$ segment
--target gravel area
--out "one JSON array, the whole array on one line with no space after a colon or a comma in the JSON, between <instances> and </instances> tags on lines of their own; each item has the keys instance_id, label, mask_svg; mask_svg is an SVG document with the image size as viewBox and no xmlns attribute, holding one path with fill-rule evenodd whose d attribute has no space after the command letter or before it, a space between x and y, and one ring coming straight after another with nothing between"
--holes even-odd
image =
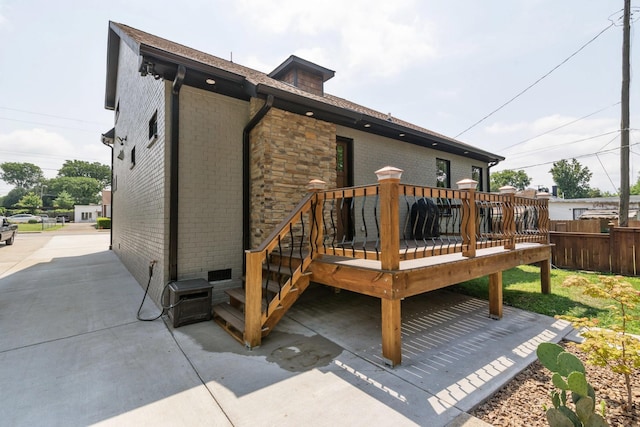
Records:
<instances>
[{"instance_id":1,"label":"gravel area","mask_svg":"<svg viewBox=\"0 0 640 427\"><path fill-rule=\"evenodd\" d=\"M553 388L549 371L536 361L470 414L496 427L509 426L548 426L544 412L543 405L551 406L550 392ZM626 389L623 376L612 373L608 368L596 367L586 364L586 355L577 348L575 343L567 342L560 342L566 349L581 359L585 365L587 381L594 387L597 403L604 399L606 406L605 418L610 426L640 426L640 372L636 371L632 377L633 406L627 411L626 404Z\"/></svg>"}]
</instances>

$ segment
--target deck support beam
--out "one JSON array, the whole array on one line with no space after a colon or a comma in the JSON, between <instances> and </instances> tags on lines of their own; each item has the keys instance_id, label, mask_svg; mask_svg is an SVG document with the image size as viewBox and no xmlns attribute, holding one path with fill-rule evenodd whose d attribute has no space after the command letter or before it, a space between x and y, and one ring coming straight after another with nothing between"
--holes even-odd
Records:
<instances>
[{"instance_id":1,"label":"deck support beam","mask_svg":"<svg viewBox=\"0 0 640 427\"><path fill-rule=\"evenodd\" d=\"M490 317L496 319L501 319L503 314L503 290L502 271L500 271L489 275L489 309Z\"/></svg>"},{"instance_id":2,"label":"deck support beam","mask_svg":"<svg viewBox=\"0 0 640 427\"><path fill-rule=\"evenodd\" d=\"M246 348L252 348L260 346L261 342L261 322L262 282L262 262L263 260L261 252L256 252L246 251L246 276L245 291L246 295L245 310L245 324L244 339Z\"/></svg>"},{"instance_id":3,"label":"deck support beam","mask_svg":"<svg viewBox=\"0 0 640 427\"><path fill-rule=\"evenodd\" d=\"M381 327L382 331L382 352L385 363L393 367L401 363L401 299L389 299L381 298L382 323Z\"/></svg>"},{"instance_id":4,"label":"deck support beam","mask_svg":"<svg viewBox=\"0 0 640 427\"><path fill-rule=\"evenodd\" d=\"M549 294L551 291L551 258L539 262L540 267L541 293L545 294Z\"/></svg>"}]
</instances>

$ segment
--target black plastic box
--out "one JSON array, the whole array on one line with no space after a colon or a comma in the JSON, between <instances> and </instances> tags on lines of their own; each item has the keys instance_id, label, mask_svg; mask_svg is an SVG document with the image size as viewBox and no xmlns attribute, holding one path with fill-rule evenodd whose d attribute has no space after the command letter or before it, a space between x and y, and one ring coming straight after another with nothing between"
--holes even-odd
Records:
<instances>
[{"instance_id":1,"label":"black plastic box","mask_svg":"<svg viewBox=\"0 0 640 427\"><path fill-rule=\"evenodd\" d=\"M204 279L192 279L187 280L174 282L169 285L169 304L173 307L169 309L168 314L173 323L174 328L184 325L212 319L212 285Z\"/></svg>"}]
</instances>

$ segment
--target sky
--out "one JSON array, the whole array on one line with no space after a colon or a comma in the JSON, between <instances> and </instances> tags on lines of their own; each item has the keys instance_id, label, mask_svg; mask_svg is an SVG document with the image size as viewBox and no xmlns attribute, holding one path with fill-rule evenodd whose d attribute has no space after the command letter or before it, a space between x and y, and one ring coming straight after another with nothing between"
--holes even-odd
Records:
<instances>
[{"instance_id":1,"label":"sky","mask_svg":"<svg viewBox=\"0 0 640 427\"><path fill-rule=\"evenodd\" d=\"M589 186L613 193L620 187L620 101L622 70L622 0L455 0L325 0L321 2L298 0L196 0L143 2L132 0L95 1L91 0L0 0L0 162L29 162L41 167L46 178L53 178L66 159L110 164L110 149L100 143L100 135L113 127L114 113L104 109L108 21L118 22L267 73L293 54L335 71L335 77L325 83L325 91L507 158L491 170L513 169L527 172L533 188L554 186L549 170L558 160L575 158L594 174ZM631 87L630 182L635 184L640 170L640 116L635 109L640 92L634 79L638 64L637 32L633 23L631 35ZM13 188L0 180L0 197Z\"/></svg>"}]
</instances>

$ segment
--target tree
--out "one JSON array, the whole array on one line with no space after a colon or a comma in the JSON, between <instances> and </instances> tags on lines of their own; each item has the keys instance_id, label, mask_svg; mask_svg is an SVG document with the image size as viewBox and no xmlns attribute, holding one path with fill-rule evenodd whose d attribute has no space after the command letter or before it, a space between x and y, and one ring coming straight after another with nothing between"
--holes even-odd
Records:
<instances>
[{"instance_id":1,"label":"tree","mask_svg":"<svg viewBox=\"0 0 640 427\"><path fill-rule=\"evenodd\" d=\"M564 198L569 199L584 198L589 196L590 189L589 184L592 174L587 167L583 167L574 157L570 163L563 159L553 163L553 167L549 171L552 175L554 181L563 194Z\"/></svg>"},{"instance_id":2,"label":"tree","mask_svg":"<svg viewBox=\"0 0 640 427\"><path fill-rule=\"evenodd\" d=\"M58 177L80 177L93 178L99 180L103 187L110 185L111 177L111 168L107 165L102 164L98 162L89 163L89 162L77 160L66 160L62 167L58 172Z\"/></svg>"},{"instance_id":3,"label":"tree","mask_svg":"<svg viewBox=\"0 0 640 427\"><path fill-rule=\"evenodd\" d=\"M0 165L0 169L3 169L0 173L0 179L19 188L29 189L35 186L44 179L43 173L40 167L31 163L6 162L1 164Z\"/></svg>"},{"instance_id":4,"label":"tree","mask_svg":"<svg viewBox=\"0 0 640 427\"><path fill-rule=\"evenodd\" d=\"M640 175L639 173L636 183L632 186L630 188L630 195L640 195Z\"/></svg>"},{"instance_id":5,"label":"tree","mask_svg":"<svg viewBox=\"0 0 640 427\"><path fill-rule=\"evenodd\" d=\"M530 184L531 180L529 176L522 170L516 171L507 169L502 171L492 173L490 177L490 182L492 191L496 191L501 187L509 185L514 187L519 190L523 190Z\"/></svg>"},{"instance_id":6,"label":"tree","mask_svg":"<svg viewBox=\"0 0 640 427\"><path fill-rule=\"evenodd\" d=\"M70 193L64 190L57 194L59 195L53 201L54 208L65 209L71 209L74 205L74 200Z\"/></svg>"},{"instance_id":7,"label":"tree","mask_svg":"<svg viewBox=\"0 0 640 427\"><path fill-rule=\"evenodd\" d=\"M23 196L17 204L18 206L30 209L32 212L36 209L42 206L42 200L38 195L33 192L30 192Z\"/></svg>"},{"instance_id":8,"label":"tree","mask_svg":"<svg viewBox=\"0 0 640 427\"><path fill-rule=\"evenodd\" d=\"M76 204L85 205L97 203L101 202L99 195L100 192L103 188L101 182L94 178L82 177L60 177L49 180L47 185L49 192L59 195L61 192L65 191L71 195Z\"/></svg>"},{"instance_id":9,"label":"tree","mask_svg":"<svg viewBox=\"0 0 640 427\"><path fill-rule=\"evenodd\" d=\"M18 204L21 198L27 194L28 190L20 187L16 187L10 191L7 195L3 197L2 205L7 208L10 208Z\"/></svg>"}]
</instances>

